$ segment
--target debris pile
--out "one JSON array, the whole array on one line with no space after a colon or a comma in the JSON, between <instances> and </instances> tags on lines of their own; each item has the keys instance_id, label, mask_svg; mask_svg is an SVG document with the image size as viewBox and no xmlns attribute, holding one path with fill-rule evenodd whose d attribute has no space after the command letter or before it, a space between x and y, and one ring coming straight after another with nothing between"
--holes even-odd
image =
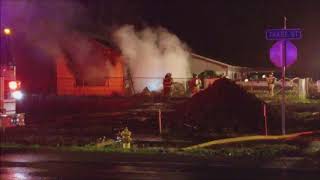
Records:
<instances>
[{"instance_id":1,"label":"debris pile","mask_svg":"<svg viewBox=\"0 0 320 180\"><path fill-rule=\"evenodd\" d=\"M175 97L182 97L186 95L186 90L184 84L180 82L175 82L173 83L172 92L172 96Z\"/></svg>"},{"instance_id":2,"label":"debris pile","mask_svg":"<svg viewBox=\"0 0 320 180\"><path fill-rule=\"evenodd\" d=\"M248 93L233 82L225 78L222 78L215 81L211 86L195 95L187 102L177 107L177 111L174 113L175 119L179 122L176 125L187 127L191 127L194 129L204 132L221 132L227 129L234 131L249 132L257 132L263 123L263 110L261 101L253 95Z\"/></svg>"}]
</instances>

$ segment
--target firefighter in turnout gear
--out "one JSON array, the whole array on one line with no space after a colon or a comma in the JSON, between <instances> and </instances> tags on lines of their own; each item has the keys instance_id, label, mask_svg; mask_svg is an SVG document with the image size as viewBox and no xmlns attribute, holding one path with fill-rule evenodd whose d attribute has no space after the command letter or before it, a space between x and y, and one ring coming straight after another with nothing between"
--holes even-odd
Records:
<instances>
[{"instance_id":1,"label":"firefighter in turnout gear","mask_svg":"<svg viewBox=\"0 0 320 180\"><path fill-rule=\"evenodd\" d=\"M193 74L193 78L189 81L189 88L191 95L192 96L200 91L201 84L202 84L200 79L199 79L197 74Z\"/></svg>"},{"instance_id":2,"label":"firefighter in turnout gear","mask_svg":"<svg viewBox=\"0 0 320 180\"><path fill-rule=\"evenodd\" d=\"M270 73L268 77L266 78L268 86L269 94L270 96L274 96L274 90L276 78L274 77L273 73Z\"/></svg>"},{"instance_id":3,"label":"firefighter in turnout gear","mask_svg":"<svg viewBox=\"0 0 320 180\"><path fill-rule=\"evenodd\" d=\"M125 129L120 133L123 146L123 149L130 149L131 147L131 140L132 142L131 134L132 134L128 129L126 126Z\"/></svg>"},{"instance_id":4,"label":"firefighter in turnout gear","mask_svg":"<svg viewBox=\"0 0 320 180\"><path fill-rule=\"evenodd\" d=\"M171 94L171 92L173 81L171 73L167 73L165 76L165 78L163 80L163 94L165 97L169 97Z\"/></svg>"}]
</instances>

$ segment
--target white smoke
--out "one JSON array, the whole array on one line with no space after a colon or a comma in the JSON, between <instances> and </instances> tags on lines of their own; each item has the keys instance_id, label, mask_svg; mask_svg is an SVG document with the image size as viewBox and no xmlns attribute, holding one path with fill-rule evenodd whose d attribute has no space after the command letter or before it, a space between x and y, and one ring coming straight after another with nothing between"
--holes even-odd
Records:
<instances>
[{"instance_id":1,"label":"white smoke","mask_svg":"<svg viewBox=\"0 0 320 180\"><path fill-rule=\"evenodd\" d=\"M131 25L125 25L114 32L113 36L116 43L119 47L126 61L133 80L135 90L139 92L146 87L153 91L158 91L162 89L162 80L166 73L171 72L175 82L184 82L191 74L188 60L190 55L187 46L179 40L179 38L171 33L166 29L161 27L157 28L146 28L140 31L136 31L135 27Z\"/></svg>"}]
</instances>

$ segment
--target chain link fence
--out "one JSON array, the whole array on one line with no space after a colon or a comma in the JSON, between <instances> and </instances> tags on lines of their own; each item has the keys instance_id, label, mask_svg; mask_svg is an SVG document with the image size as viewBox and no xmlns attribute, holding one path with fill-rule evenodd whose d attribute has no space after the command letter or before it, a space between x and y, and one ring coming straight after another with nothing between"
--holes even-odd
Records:
<instances>
[{"instance_id":1,"label":"chain link fence","mask_svg":"<svg viewBox=\"0 0 320 180\"><path fill-rule=\"evenodd\" d=\"M313 81L312 79L308 78L295 78L289 79L288 77L285 82L285 86L286 94L291 96L302 97L300 98L313 97L320 97L320 81ZM248 91L257 94L265 94L267 95L269 93L268 84L265 80L257 80L253 81L237 81L236 83ZM276 80L274 92L275 95L280 94L282 87L282 80L278 80L277 82Z\"/></svg>"},{"instance_id":2,"label":"chain link fence","mask_svg":"<svg viewBox=\"0 0 320 180\"><path fill-rule=\"evenodd\" d=\"M158 93L162 93L163 87L163 77L134 77L130 78L120 77L107 77L96 80L87 81L83 80L76 80L72 78L61 77L57 79L57 89L58 95L108 95L113 93L118 93L124 95L131 95L146 92ZM189 83L192 78L191 77L181 78L173 78L172 92L172 96L190 96L190 90ZM214 82L217 78L210 79L201 79L201 89L204 89Z\"/></svg>"},{"instance_id":3,"label":"chain link fence","mask_svg":"<svg viewBox=\"0 0 320 180\"><path fill-rule=\"evenodd\" d=\"M162 93L163 87L163 77L134 77L130 78L120 77L106 77L98 80L92 80L88 81L82 80L76 80L73 78L58 78L58 84L57 89L58 95L76 95L89 96L112 95L113 93L123 95L131 95L141 93ZM297 78L292 79L287 79L285 83L286 92L291 95L295 96L314 97L320 97L320 83L307 78L303 79ZM268 83L264 80L258 80L254 81L234 81L240 86L250 92L257 94L268 94ZM190 96L190 90L189 83L192 78L189 77L173 78L172 92L171 96ZM202 91L219 78L212 78L210 79L201 79L201 87ZM281 79L275 82L275 94L280 93L282 86Z\"/></svg>"}]
</instances>

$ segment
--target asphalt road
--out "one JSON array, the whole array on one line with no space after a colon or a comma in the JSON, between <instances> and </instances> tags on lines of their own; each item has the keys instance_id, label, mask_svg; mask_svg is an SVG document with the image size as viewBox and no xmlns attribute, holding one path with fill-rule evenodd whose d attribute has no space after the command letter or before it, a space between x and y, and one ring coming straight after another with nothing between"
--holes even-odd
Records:
<instances>
[{"instance_id":1,"label":"asphalt road","mask_svg":"<svg viewBox=\"0 0 320 180\"><path fill-rule=\"evenodd\" d=\"M235 166L224 162L206 160L198 158L154 155L150 155L114 154L69 152L18 150L10 151L1 149L0 180L68 180L88 180L111 179L137 179L141 180L150 179L172 180L191 179L230 179L234 180L238 179L281 180L291 180L302 179L306 180L315 179L320 179L320 172L315 171L279 169L270 167L266 168L258 168L254 166L248 167Z\"/></svg>"}]
</instances>

